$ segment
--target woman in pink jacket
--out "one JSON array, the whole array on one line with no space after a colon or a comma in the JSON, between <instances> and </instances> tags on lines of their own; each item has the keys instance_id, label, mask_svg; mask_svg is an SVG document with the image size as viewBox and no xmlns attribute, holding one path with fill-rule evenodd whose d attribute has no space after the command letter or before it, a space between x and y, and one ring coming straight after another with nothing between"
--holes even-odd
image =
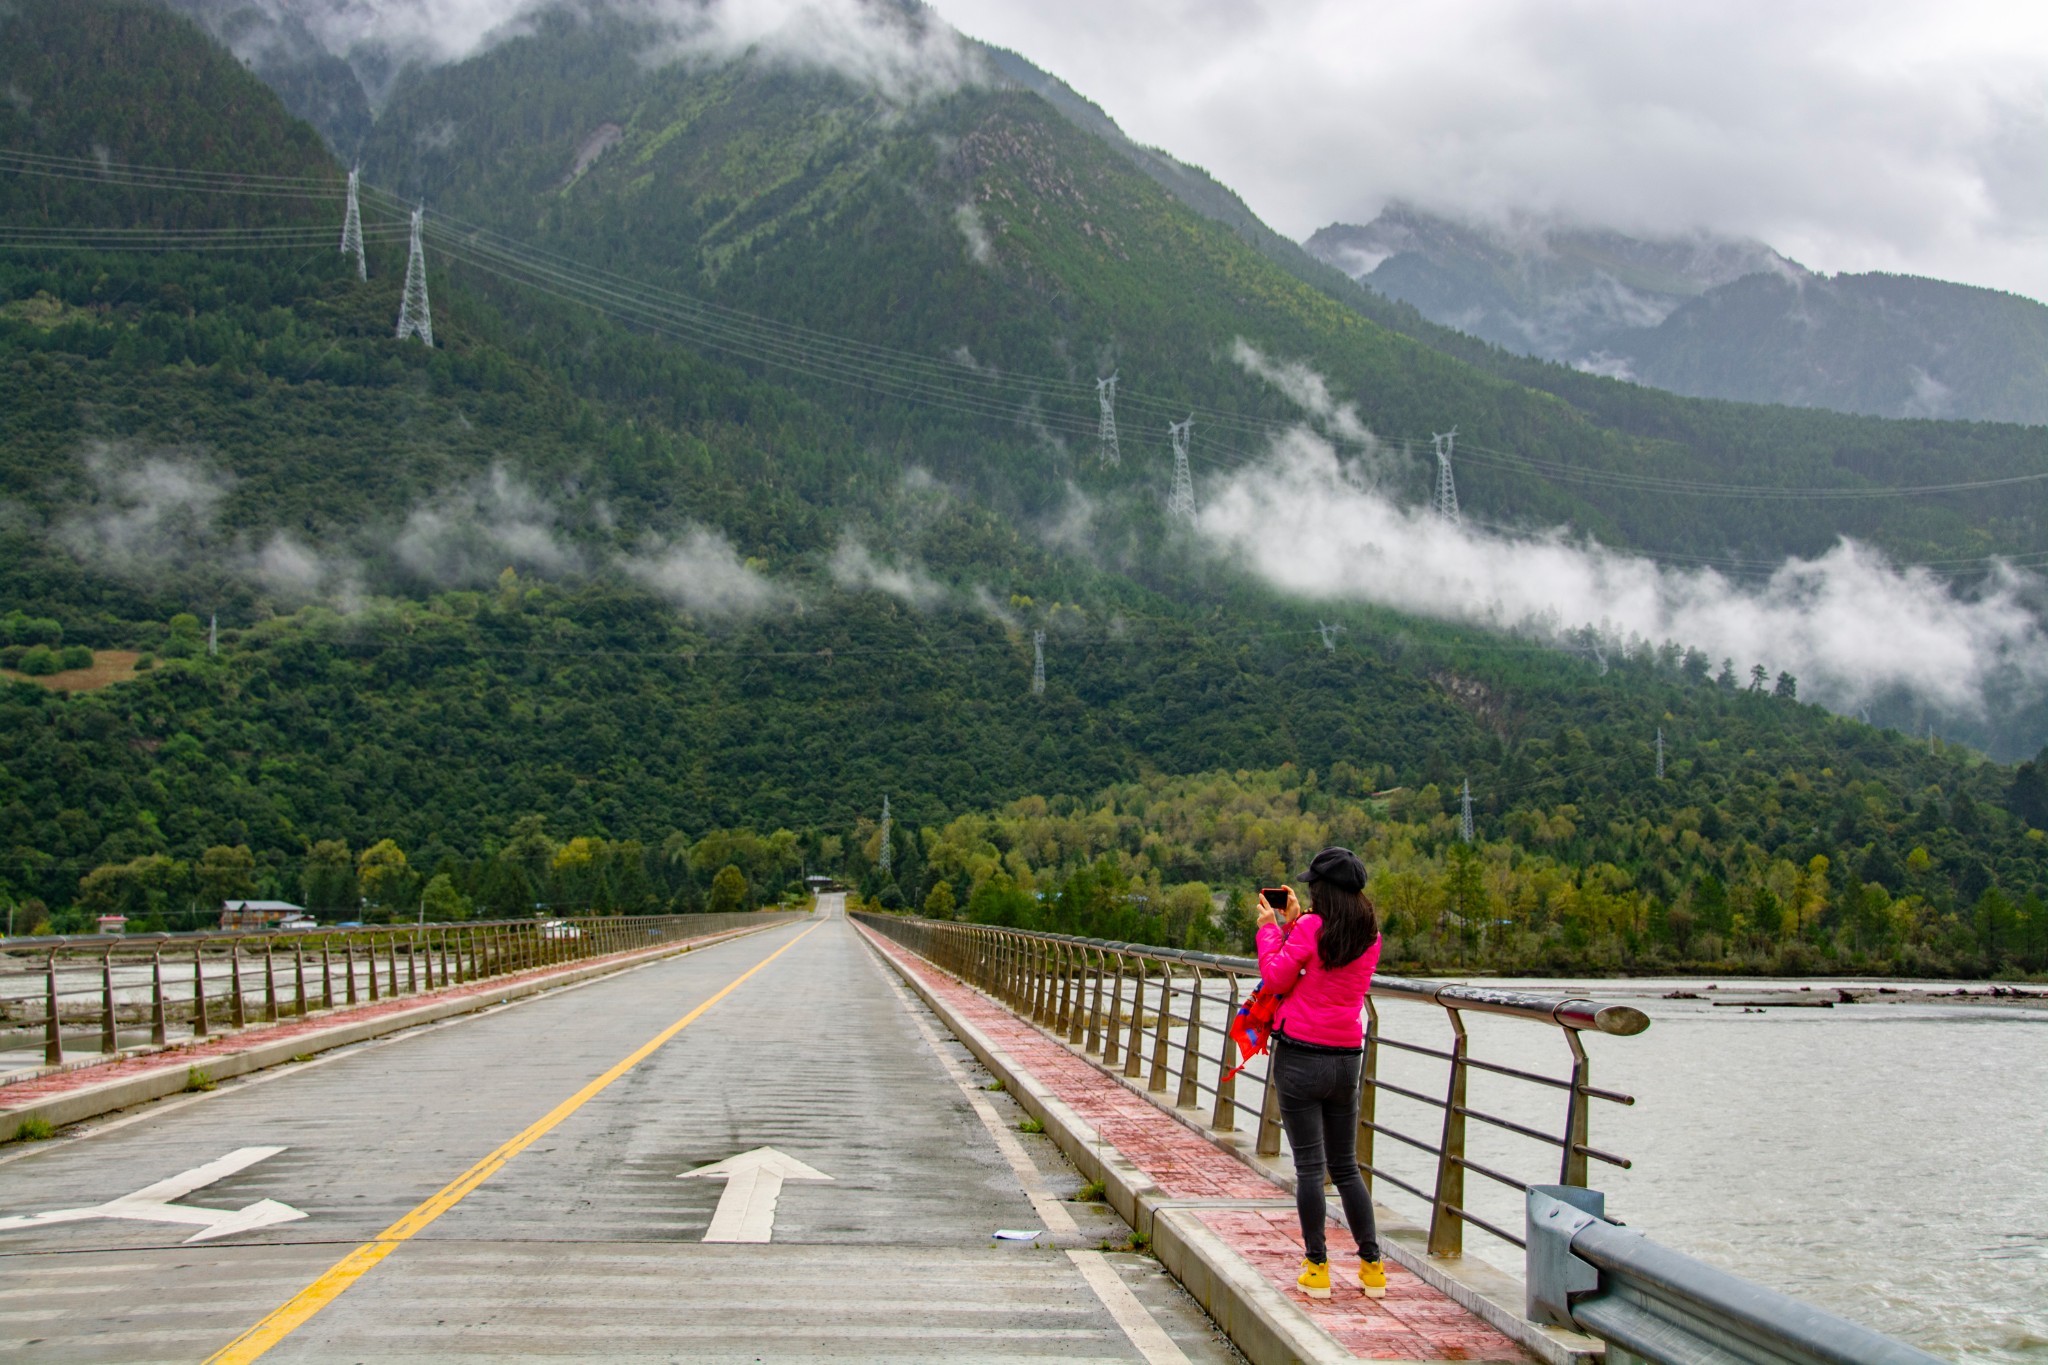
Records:
<instances>
[{"instance_id":1,"label":"woman in pink jacket","mask_svg":"<svg viewBox=\"0 0 2048 1365\"><path fill-rule=\"evenodd\" d=\"M1304 914L1290 887L1280 923L1261 897L1257 947L1264 985L1284 997L1275 1018L1270 1080L1278 1089L1281 1118L1293 1155L1297 1179L1296 1200L1307 1255L1297 1284L1311 1297L1328 1298L1331 1292L1326 1238L1325 1171L1336 1186L1361 1259L1359 1282L1366 1297L1384 1297L1386 1281L1370 1197L1355 1158L1363 1047L1362 1007L1381 949L1374 904L1363 892L1367 874L1361 861L1348 849L1333 847L1316 854L1306 873L1311 909Z\"/></svg>"}]
</instances>

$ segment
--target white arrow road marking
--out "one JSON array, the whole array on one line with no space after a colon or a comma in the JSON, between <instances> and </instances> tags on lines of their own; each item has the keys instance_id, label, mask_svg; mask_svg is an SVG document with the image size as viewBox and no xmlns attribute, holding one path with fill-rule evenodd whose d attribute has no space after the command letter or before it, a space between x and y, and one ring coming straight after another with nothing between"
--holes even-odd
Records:
<instances>
[{"instance_id":1,"label":"white arrow road marking","mask_svg":"<svg viewBox=\"0 0 2048 1365\"><path fill-rule=\"evenodd\" d=\"M101 1205L0 1218L0 1231L96 1219L113 1219L199 1226L201 1230L184 1240L188 1244L305 1218L306 1213L272 1199L259 1200L238 1210L205 1208L172 1202L288 1149L280 1146L240 1148L220 1158Z\"/></svg>"},{"instance_id":2,"label":"white arrow road marking","mask_svg":"<svg viewBox=\"0 0 2048 1365\"><path fill-rule=\"evenodd\" d=\"M722 1178L727 1182L703 1241L707 1243L770 1243L780 1189L785 1180L832 1182L832 1178L770 1147L762 1147L686 1172L677 1178Z\"/></svg>"}]
</instances>

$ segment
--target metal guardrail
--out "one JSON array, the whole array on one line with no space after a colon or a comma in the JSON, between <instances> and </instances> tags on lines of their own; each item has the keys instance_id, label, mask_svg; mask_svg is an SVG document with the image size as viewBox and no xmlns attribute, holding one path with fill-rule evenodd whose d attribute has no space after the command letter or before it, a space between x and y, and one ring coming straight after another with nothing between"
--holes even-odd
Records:
<instances>
[{"instance_id":1,"label":"metal guardrail","mask_svg":"<svg viewBox=\"0 0 2048 1365\"><path fill-rule=\"evenodd\" d=\"M1633 1097L1593 1087L1581 1030L1631 1037L1649 1026L1641 1010L1573 997L1486 989L1376 974L1367 1000L1358 1155L1369 1182L1396 1188L1428 1205L1430 1254L1460 1256L1467 1223L1520 1248L1525 1239L1468 1208L1465 1179L1469 1172L1526 1195L1532 1184L1468 1156L1468 1126L1475 1123L1557 1150L1559 1184L1586 1186L1589 1160L1627 1168L1627 1159L1589 1145L1591 1100L1633 1105ZM1208 1109L1207 1126L1216 1133L1234 1133L1242 1117L1255 1123L1258 1155L1278 1156L1281 1138L1277 1090L1266 1082L1266 1064L1255 1064L1233 1079L1222 1076L1239 1060L1227 1026L1258 979L1257 960L859 911L858 920L1029 1017L1160 1095L1172 1089L1178 1109ZM1485 1012L1559 1029L1570 1055L1570 1073L1562 1079L1473 1057L1463 1015ZM1564 1094L1562 1133L1548 1132L1468 1104L1468 1082L1473 1071ZM1443 1009L1452 1033L1447 1047L1388 1036L1379 1005L1396 999ZM1396 1083L1380 1075L1381 1053L1388 1050L1444 1063L1443 1088L1436 1095ZM1376 1143L1383 1138L1434 1158L1433 1188L1425 1189L1375 1164ZM1405 1132L1382 1120L1379 1101L1384 1093L1441 1114L1435 1132ZM1240 1085L1257 1092L1256 1104L1239 1099Z\"/></svg>"},{"instance_id":2,"label":"metal guardrail","mask_svg":"<svg viewBox=\"0 0 2048 1365\"><path fill-rule=\"evenodd\" d=\"M1532 1320L1584 1332L1608 1343L1607 1365L1941 1365L1937 1357L1649 1241L1645 1236L1604 1219L1604 1199L1597 1191L1561 1186L1536 1186L1527 1193L1526 1315Z\"/></svg>"},{"instance_id":3,"label":"metal guardrail","mask_svg":"<svg viewBox=\"0 0 2048 1365\"><path fill-rule=\"evenodd\" d=\"M0 1050L41 1047L43 1067L62 1066L69 1051L89 1051L104 1056L306 1014L402 996L766 922L773 913L750 913L496 921L316 929L20 938L0 941Z\"/></svg>"}]
</instances>

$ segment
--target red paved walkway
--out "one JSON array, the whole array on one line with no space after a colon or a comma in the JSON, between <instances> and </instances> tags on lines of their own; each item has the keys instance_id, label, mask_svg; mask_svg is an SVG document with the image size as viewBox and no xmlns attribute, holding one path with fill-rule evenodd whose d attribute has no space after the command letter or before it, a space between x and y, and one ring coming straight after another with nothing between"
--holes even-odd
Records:
<instances>
[{"instance_id":1,"label":"red paved walkway","mask_svg":"<svg viewBox=\"0 0 2048 1365\"><path fill-rule=\"evenodd\" d=\"M157 1070L176 1070L256 1047L438 1003L609 964L623 966L744 930L732 930L671 941L653 948L636 949L486 978L455 986L385 998L375 1003L310 1013L303 1017L246 1027L130 1057L0 1082L0 1110L12 1109L53 1096Z\"/></svg>"},{"instance_id":2,"label":"red paved walkway","mask_svg":"<svg viewBox=\"0 0 2048 1365\"><path fill-rule=\"evenodd\" d=\"M1263 1200L1290 1197L1289 1192L1196 1133L1159 1106L1070 1047L994 1001L863 927L868 940L908 970L1089 1124L1127 1160L1150 1176L1170 1198ZM1308 1299L1293 1284L1304 1252L1293 1210L1203 1210L1199 1219L1355 1355L1365 1359L1435 1361L1530 1361L1515 1343L1392 1261L1387 1262L1388 1292L1383 1301L1366 1300L1352 1276L1355 1261L1343 1255L1345 1233L1332 1227L1333 1296L1327 1302Z\"/></svg>"}]
</instances>

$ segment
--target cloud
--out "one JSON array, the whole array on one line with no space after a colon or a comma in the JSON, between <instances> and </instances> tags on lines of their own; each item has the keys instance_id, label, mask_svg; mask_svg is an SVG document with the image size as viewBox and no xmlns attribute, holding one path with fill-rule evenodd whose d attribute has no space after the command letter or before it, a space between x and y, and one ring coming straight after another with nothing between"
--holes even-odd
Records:
<instances>
[{"instance_id":1,"label":"cloud","mask_svg":"<svg viewBox=\"0 0 2048 1365\"><path fill-rule=\"evenodd\" d=\"M955 222L965 241L968 256L977 265L989 265L993 258L993 247L991 238L976 205L969 199L961 203L955 211Z\"/></svg>"},{"instance_id":2,"label":"cloud","mask_svg":"<svg viewBox=\"0 0 2048 1365\"><path fill-rule=\"evenodd\" d=\"M727 616L748 615L786 604L788 594L741 559L731 542L719 532L702 527L689 529L678 540L651 539L638 554L619 556L616 565L631 578L677 606L706 615Z\"/></svg>"},{"instance_id":3,"label":"cloud","mask_svg":"<svg viewBox=\"0 0 2048 1365\"><path fill-rule=\"evenodd\" d=\"M59 517L53 531L54 539L92 569L129 577L197 563L217 549L214 525L217 510L234 486L233 477L197 455L179 452L139 452L122 445L97 442L87 446L80 457L93 490L89 502Z\"/></svg>"},{"instance_id":4,"label":"cloud","mask_svg":"<svg viewBox=\"0 0 2048 1365\"><path fill-rule=\"evenodd\" d=\"M392 545L399 562L420 578L442 586L488 583L509 565L560 575L572 574L584 568L581 553L557 533L558 510L500 464L484 478L411 513Z\"/></svg>"},{"instance_id":5,"label":"cloud","mask_svg":"<svg viewBox=\"0 0 2048 1365\"><path fill-rule=\"evenodd\" d=\"M407 64L439 65L463 60L489 46L529 33L537 16L548 10L617 15L646 24L655 34L642 58L651 62L698 60L725 61L751 54L759 60L792 67L832 70L905 106L986 79L979 56L954 31L925 12L875 0L181 0L219 15L216 27L232 28L244 56L285 43L293 25L302 25L326 51L350 60L380 102L393 74ZM267 26L249 23L251 10L270 21Z\"/></svg>"},{"instance_id":6,"label":"cloud","mask_svg":"<svg viewBox=\"0 0 2048 1365\"><path fill-rule=\"evenodd\" d=\"M920 610L932 610L944 604L951 596L951 590L916 564L901 566L885 563L875 558L856 537L846 536L839 541L829 567L834 583L851 591L878 591L897 598Z\"/></svg>"},{"instance_id":7,"label":"cloud","mask_svg":"<svg viewBox=\"0 0 2048 1365\"><path fill-rule=\"evenodd\" d=\"M1233 340L1231 359L1244 371L1271 384L1340 439L1369 447L1376 445L1375 439L1357 415L1355 403L1337 404L1330 395L1327 380L1302 362L1273 362L1241 336Z\"/></svg>"},{"instance_id":8,"label":"cloud","mask_svg":"<svg viewBox=\"0 0 2048 1365\"><path fill-rule=\"evenodd\" d=\"M1460 217L1499 221L1520 210L1582 224L1670 236L1698 229L1761 240L1819 270L1904 270L2048 297L2048 177L2039 173L2048 120L2040 89L2048 61L2048 7L1997 0L1819 0L1791 7L1766 0L1647 6L1628 0L1471 0L1467 3L1226 0L1132 0L1110 7L1078 0L933 0L933 9L968 34L1019 51L1096 100L1134 138L1209 169L1279 230L1299 238L1332 221L1367 222L1391 199Z\"/></svg>"},{"instance_id":9,"label":"cloud","mask_svg":"<svg viewBox=\"0 0 2048 1365\"><path fill-rule=\"evenodd\" d=\"M1428 616L1556 636L1589 625L1606 638L1677 642L1746 667L1755 662L1796 675L1801 696L1847 712L1901 688L1958 716L1982 717L1988 696L2016 684L2037 694L2048 681L2048 639L2024 599L2040 585L2007 569L1974 597L1958 597L1925 571L1895 569L1870 548L1845 540L1815 559L1790 559L1760 586L1739 585L1710 570L1676 570L1558 533L1519 539L1499 538L1443 522L1426 508L1402 507L1353 483L1328 441L1302 428L1276 439L1266 460L1236 472L1212 492L1196 523L1201 534L1275 586L1311 598L1366 601Z\"/></svg>"},{"instance_id":10,"label":"cloud","mask_svg":"<svg viewBox=\"0 0 2048 1365\"><path fill-rule=\"evenodd\" d=\"M354 611L364 598L360 565L350 556L319 551L286 532L277 532L257 551L236 556L237 569L279 597L296 602L327 601L346 611Z\"/></svg>"}]
</instances>

